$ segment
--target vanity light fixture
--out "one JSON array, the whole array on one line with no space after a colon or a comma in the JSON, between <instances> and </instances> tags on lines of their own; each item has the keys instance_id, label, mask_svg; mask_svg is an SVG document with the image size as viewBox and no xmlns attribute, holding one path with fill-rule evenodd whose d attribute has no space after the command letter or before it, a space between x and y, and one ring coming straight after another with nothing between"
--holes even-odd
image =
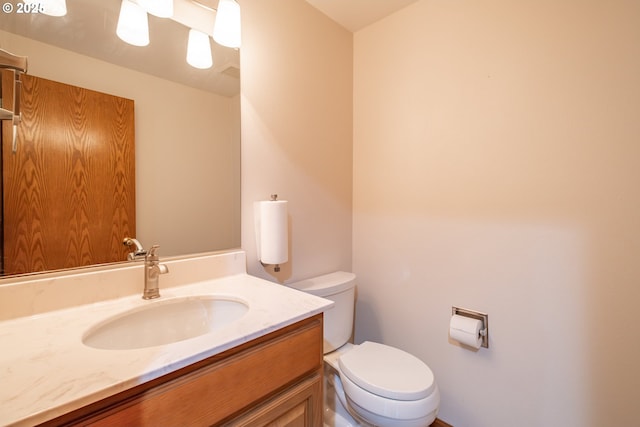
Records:
<instances>
[{"instance_id":1,"label":"vanity light fixture","mask_svg":"<svg viewBox=\"0 0 640 427\"><path fill-rule=\"evenodd\" d=\"M145 46L149 44L148 16L146 10L138 4L130 0L122 0L120 12L116 30L118 37L129 44L137 46Z\"/></svg>"},{"instance_id":2,"label":"vanity light fixture","mask_svg":"<svg viewBox=\"0 0 640 427\"><path fill-rule=\"evenodd\" d=\"M24 0L24 5L29 5L32 9L25 8L26 11L31 12L35 12L34 6L39 13L43 13L50 16L59 17L65 16L67 13L66 0Z\"/></svg>"},{"instance_id":3,"label":"vanity light fixture","mask_svg":"<svg viewBox=\"0 0 640 427\"><path fill-rule=\"evenodd\" d=\"M211 52L211 48L209 35L195 29L190 29L189 33L186 59L188 64L196 68L203 69L210 68L213 64Z\"/></svg>"},{"instance_id":4,"label":"vanity light fixture","mask_svg":"<svg viewBox=\"0 0 640 427\"><path fill-rule=\"evenodd\" d=\"M241 28L240 5L234 0L219 0L217 11L201 3L193 0L122 0L116 32L119 38L128 43L137 46L145 46L149 44L149 33L148 14L164 18L169 18L190 28L187 46L187 63L196 68L203 69L210 68L213 64L211 53L210 35L219 44L223 46L236 49L240 47L241 41Z\"/></svg>"},{"instance_id":5,"label":"vanity light fixture","mask_svg":"<svg viewBox=\"0 0 640 427\"><path fill-rule=\"evenodd\" d=\"M234 0L219 0L213 31L213 38L217 43L230 48L240 48L241 42L241 26L240 5Z\"/></svg>"}]
</instances>

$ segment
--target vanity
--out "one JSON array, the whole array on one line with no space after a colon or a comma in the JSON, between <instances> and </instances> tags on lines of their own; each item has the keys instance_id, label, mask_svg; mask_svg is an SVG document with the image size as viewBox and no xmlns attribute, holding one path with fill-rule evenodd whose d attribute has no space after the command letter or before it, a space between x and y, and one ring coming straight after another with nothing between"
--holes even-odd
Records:
<instances>
[{"instance_id":1,"label":"vanity","mask_svg":"<svg viewBox=\"0 0 640 427\"><path fill-rule=\"evenodd\" d=\"M322 424L322 313L333 305L330 301L247 275L244 251L236 250L166 261L169 272L160 278L160 299L146 300L141 299L143 271L139 262L42 275L12 279L0 288L0 379L0 425L34 425L161 426L208 425L250 426L316 426Z\"/></svg>"}]
</instances>

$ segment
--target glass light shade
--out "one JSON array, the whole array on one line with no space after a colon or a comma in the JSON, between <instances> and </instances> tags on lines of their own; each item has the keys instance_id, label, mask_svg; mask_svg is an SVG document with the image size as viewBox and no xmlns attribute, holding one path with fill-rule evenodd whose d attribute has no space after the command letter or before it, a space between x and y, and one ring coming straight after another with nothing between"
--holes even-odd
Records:
<instances>
[{"instance_id":1,"label":"glass light shade","mask_svg":"<svg viewBox=\"0 0 640 427\"><path fill-rule=\"evenodd\" d=\"M235 48L239 48L241 44L241 24L240 7L238 3L233 0L220 0L216 14L213 32L213 39L219 44L228 47Z\"/></svg>"},{"instance_id":2,"label":"glass light shade","mask_svg":"<svg viewBox=\"0 0 640 427\"><path fill-rule=\"evenodd\" d=\"M38 5L40 9L39 11L47 15L59 17L64 16L67 14L66 0L24 0L24 4L34 5Z\"/></svg>"},{"instance_id":3,"label":"glass light shade","mask_svg":"<svg viewBox=\"0 0 640 427\"><path fill-rule=\"evenodd\" d=\"M149 44L148 18L147 13L141 6L129 0L122 0L122 2L116 32L119 38L128 43L137 46L145 46Z\"/></svg>"},{"instance_id":4,"label":"glass light shade","mask_svg":"<svg viewBox=\"0 0 640 427\"><path fill-rule=\"evenodd\" d=\"M149 14L162 18L172 18L174 9L173 0L143 0L145 1L139 0L139 4L140 4L146 9Z\"/></svg>"},{"instance_id":5,"label":"glass light shade","mask_svg":"<svg viewBox=\"0 0 640 427\"><path fill-rule=\"evenodd\" d=\"M194 29L190 29L189 34L186 59L188 63L195 68L204 69L210 68L213 64L212 60L210 40L208 35L200 31Z\"/></svg>"}]
</instances>

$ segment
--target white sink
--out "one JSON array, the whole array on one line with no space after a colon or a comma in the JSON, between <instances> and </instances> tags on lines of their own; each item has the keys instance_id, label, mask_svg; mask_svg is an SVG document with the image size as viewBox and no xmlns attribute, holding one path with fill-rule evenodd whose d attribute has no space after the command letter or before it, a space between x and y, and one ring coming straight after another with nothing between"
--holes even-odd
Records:
<instances>
[{"instance_id":1,"label":"white sink","mask_svg":"<svg viewBox=\"0 0 640 427\"><path fill-rule=\"evenodd\" d=\"M115 350L137 349L174 343L203 335L220 329L236 321L246 314L249 309L248 303L240 299L230 297L210 296L191 296L150 302L148 305L133 309L120 314L95 325L85 333L82 340L85 345L98 349Z\"/></svg>"}]
</instances>

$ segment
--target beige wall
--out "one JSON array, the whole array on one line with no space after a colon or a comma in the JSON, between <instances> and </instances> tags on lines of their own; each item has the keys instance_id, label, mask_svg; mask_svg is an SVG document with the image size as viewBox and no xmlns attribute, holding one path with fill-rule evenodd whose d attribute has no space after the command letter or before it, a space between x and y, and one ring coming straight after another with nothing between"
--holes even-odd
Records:
<instances>
[{"instance_id":1,"label":"beige wall","mask_svg":"<svg viewBox=\"0 0 640 427\"><path fill-rule=\"evenodd\" d=\"M375 339L410 351L430 364L442 391L441 418L458 427L568 426L585 427L640 425L638 410L640 343L636 317L640 291L640 4L636 1L438 1L422 0L386 19L354 34L354 220L353 267L360 280L355 340ZM489 312L490 348L473 352L448 341L448 323L452 305Z\"/></svg>"},{"instance_id":2,"label":"beige wall","mask_svg":"<svg viewBox=\"0 0 640 427\"><path fill-rule=\"evenodd\" d=\"M239 97L229 98L206 92L117 66L8 33L0 30L0 47L17 54L28 56L29 74L135 100L136 130L136 183L137 237L146 247L156 243L161 245L160 253L164 255L183 254L240 246L239 145Z\"/></svg>"},{"instance_id":3,"label":"beige wall","mask_svg":"<svg viewBox=\"0 0 640 427\"><path fill-rule=\"evenodd\" d=\"M248 271L257 276L280 282L289 282L340 269L351 270L352 135L352 34L337 25L302 0L241 0L243 27L243 46L241 50L242 80L242 248L247 251ZM254 227L253 202L267 199L276 192L280 199L288 201L290 237L289 260L276 275L271 267L264 269L257 260Z\"/></svg>"}]
</instances>

